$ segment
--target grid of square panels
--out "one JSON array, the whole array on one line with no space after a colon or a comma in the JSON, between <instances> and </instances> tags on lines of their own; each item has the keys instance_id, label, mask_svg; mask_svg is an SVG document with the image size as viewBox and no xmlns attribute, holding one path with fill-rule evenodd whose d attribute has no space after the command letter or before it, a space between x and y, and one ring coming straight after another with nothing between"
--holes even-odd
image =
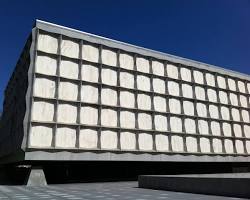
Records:
<instances>
[{"instance_id":1,"label":"grid of square panels","mask_svg":"<svg viewBox=\"0 0 250 200\"><path fill-rule=\"evenodd\" d=\"M130 150L172 152L186 153L245 154L250 153L250 123L249 119L250 83L246 81L212 72L146 57L99 45L92 44L81 40L75 40L61 35L56 36L45 33L40 33L38 39L33 95L34 99L32 110L32 123L30 133L30 146L37 147Z\"/></svg>"}]
</instances>

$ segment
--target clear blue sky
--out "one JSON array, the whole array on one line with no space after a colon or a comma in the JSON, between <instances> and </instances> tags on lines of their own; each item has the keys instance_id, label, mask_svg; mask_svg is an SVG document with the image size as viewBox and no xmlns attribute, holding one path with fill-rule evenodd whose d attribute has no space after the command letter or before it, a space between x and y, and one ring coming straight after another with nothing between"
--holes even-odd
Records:
<instances>
[{"instance_id":1,"label":"clear blue sky","mask_svg":"<svg viewBox=\"0 0 250 200\"><path fill-rule=\"evenodd\" d=\"M16 63L27 38L30 32L35 19L40 19L92 33L160 51L220 66L230 69L245 73L250 74L250 0L137 0L69 0L32 0L28 1L22 0L0 0L0 51L0 110L2 105L4 89Z\"/></svg>"}]
</instances>

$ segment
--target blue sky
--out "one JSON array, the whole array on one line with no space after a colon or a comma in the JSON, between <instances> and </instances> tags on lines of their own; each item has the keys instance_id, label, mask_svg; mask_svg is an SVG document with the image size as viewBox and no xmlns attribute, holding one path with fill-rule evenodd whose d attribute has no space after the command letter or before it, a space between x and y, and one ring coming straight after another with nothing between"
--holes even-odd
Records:
<instances>
[{"instance_id":1,"label":"blue sky","mask_svg":"<svg viewBox=\"0 0 250 200\"><path fill-rule=\"evenodd\" d=\"M114 0L57 0L27 1L1 0L0 3L0 71L0 109L2 106L4 89L17 61L26 40L30 32L35 19L40 19L99 35L172 54L212 64L245 73L250 74L250 0L136 0L126 0L122 1Z\"/></svg>"}]
</instances>

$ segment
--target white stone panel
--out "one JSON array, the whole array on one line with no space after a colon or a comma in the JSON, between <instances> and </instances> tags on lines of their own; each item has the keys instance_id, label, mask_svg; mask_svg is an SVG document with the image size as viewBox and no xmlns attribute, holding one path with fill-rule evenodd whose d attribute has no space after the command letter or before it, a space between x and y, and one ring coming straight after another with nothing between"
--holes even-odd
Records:
<instances>
[{"instance_id":1,"label":"white stone panel","mask_svg":"<svg viewBox=\"0 0 250 200\"><path fill-rule=\"evenodd\" d=\"M149 91L150 91L150 78L142 75L137 75L137 86L138 90Z\"/></svg>"},{"instance_id":2,"label":"white stone panel","mask_svg":"<svg viewBox=\"0 0 250 200\"><path fill-rule=\"evenodd\" d=\"M176 132L182 132L182 122L181 118L175 117L170 117L170 123L171 131Z\"/></svg>"},{"instance_id":3,"label":"white stone panel","mask_svg":"<svg viewBox=\"0 0 250 200\"><path fill-rule=\"evenodd\" d=\"M91 45L84 44L82 47L82 58L85 60L98 63L99 59L99 50L98 48Z\"/></svg>"},{"instance_id":4,"label":"white stone panel","mask_svg":"<svg viewBox=\"0 0 250 200\"><path fill-rule=\"evenodd\" d=\"M250 126L248 125L244 125L244 133L246 138L250 138Z\"/></svg>"},{"instance_id":5,"label":"white stone panel","mask_svg":"<svg viewBox=\"0 0 250 200\"><path fill-rule=\"evenodd\" d=\"M210 143L209 139L207 138L200 138L200 148L202 153L210 153L211 152Z\"/></svg>"},{"instance_id":6,"label":"white stone panel","mask_svg":"<svg viewBox=\"0 0 250 200\"><path fill-rule=\"evenodd\" d=\"M37 121L49 122L53 121L54 115L54 105L55 104L41 101L36 101L33 103L32 112L32 120Z\"/></svg>"},{"instance_id":7,"label":"white stone panel","mask_svg":"<svg viewBox=\"0 0 250 200\"><path fill-rule=\"evenodd\" d=\"M102 88L101 93L101 98L102 104L107 105L117 106L117 91L114 90L109 88Z\"/></svg>"},{"instance_id":8,"label":"white stone panel","mask_svg":"<svg viewBox=\"0 0 250 200\"><path fill-rule=\"evenodd\" d=\"M120 114L120 126L124 128L129 128L134 129L135 127L135 114L133 112L125 111L121 111Z\"/></svg>"},{"instance_id":9,"label":"white stone panel","mask_svg":"<svg viewBox=\"0 0 250 200\"><path fill-rule=\"evenodd\" d=\"M199 84L204 84L204 80L203 73L199 71L193 71L194 81Z\"/></svg>"},{"instance_id":10,"label":"white stone panel","mask_svg":"<svg viewBox=\"0 0 250 200\"><path fill-rule=\"evenodd\" d=\"M214 75L210 74L211 73L206 73L206 79L207 85L211 86L215 86L215 80Z\"/></svg>"},{"instance_id":11,"label":"white stone panel","mask_svg":"<svg viewBox=\"0 0 250 200\"><path fill-rule=\"evenodd\" d=\"M249 119L249 111L245 110L240 111L242 112L242 115L243 121L249 123L250 122Z\"/></svg>"},{"instance_id":12,"label":"white stone panel","mask_svg":"<svg viewBox=\"0 0 250 200\"><path fill-rule=\"evenodd\" d=\"M196 98L201 100L205 100L205 92L204 88L197 86L195 88L195 92Z\"/></svg>"},{"instance_id":13,"label":"white stone panel","mask_svg":"<svg viewBox=\"0 0 250 200\"><path fill-rule=\"evenodd\" d=\"M158 93L165 94L166 90L165 92L165 81L157 78L154 78L153 81L153 88L154 92Z\"/></svg>"},{"instance_id":14,"label":"white stone panel","mask_svg":"<svg viewBox=\"0 0 250 200\"><path fill-rule=\"evenodd\" d=\"M234 151L233 147L233 143L232 140L228 139L225 139L224 142L225 149L226 153L233 153Z\"/></svg>"},{"instance_id":15,"label":"white stone panel","mask_svg":"<svg viewBox=\"0 0 250 200\"><path fill-rule=\"evenodd\" d=\"M79 73L79 64L75 62L67 60L61 60L60 67L60 76L63 77L73 79L78 79Z\"/></svg>"},{"instance_id":16,"label":"white stone panel","mask_svg":"<svg viewBox=\"0 0 250 200\"><path fill-rule=\"evenodd\" d=\"M213 118L214 118L218 119L219 117L218 107L214 105L209 105L209 109L210 117Z\"/></svg>"},{"instance_id":17,"label":"white stone panel","mask_svg":"<svg viewBox=\"0 0 250 200\"><path fill-rule=\"evenodd\" d=\"M212 121L211 123L211 127L212 135L214 135L218 136L223 135L221 133L220 124L218 122Z\"/></svg>"},{"instance_id":18,"label":"white stone panel","mask_svg":"<svg viewBox=\"0 0 250 200\"><path fill-rule=\"evenodd\" d=\"M230 100L232 105L237 106L238 106L238 99L236 94L230 93Z\"/></svg>"},{"instance_id":19,"label":"white stone panel","mask_svg":"<svg viewBox=\"0 0 250 200\"><path fill-rule=\"evenodd\" d=\"M90 85L82 85L81 92L81 101L84 102L93 103L97 103L98 101L98 88Z\"/></svg>"},{"instance_id":20,"label":"white stone panel","mask_svg":"<svg viewBox=\"0 0 250 200\"><path fill-rule=\"evenodd\" d=\"M117 85L117 72L114 70L112 70L108 68L102 68L101 75L102 73L102 83L105 84L115 86Z\"/></svg>"},{"instance_id":21,"label":"white stone panel","mask_svg":"<svg viewBox=\"0 0 250 200\"><path fill-rule=\"evenodd\" d=\"M80 114L80 122L81 124L92 125L97 125L98 121L98 109L93 107L85 106L83 107L81 107Z\"/></svg>"},{"instance_id":22,"label":"white stone panel","mask_svg":"<svg viewBox=\"0 0 250 200\"><path fill-rule=\"evenodd\" d=\"M49 35L43 34L39 34L38 38L38 42L37 49L41 51L49 53L54 53L55 55L58 51L58 39L56 37Z\"/></svg>"},{"instance_id":23,"label":"white stone panel","mask_svg":"<svg viewBox=\"0 0 250 200\"><path fill-rule=\"evenodd\" d=\"M65 148L74 148L76 143L76 130L71 128L65 127L58 127L56 131L55 145L56 147Z\"/></svg>"},{"instance_id":24,"label":"white stone panel","mask_svg":"<svg viewBox=\"0 0 250 200\"><path fill-rule=\"evenodd\" d=\"M169 108L171 113L180 114L181 112L181 105L179 100L171 98L170 100L169 98Z\"/></svg>"},{"instance_id":25,"label":"white stone panel","mask_svg":"<svg viewBox=\"0 0 250 200\"><path fill-rule=\"evenodd\" d=\"M243 141L239 140L236 140L235 142L236 152L242 154L244 153L244 148Z\"/></svg>"},{"instance_id":26,"label":"white stone panel","mask_svg":"<svg viewBox=\"0 0 250 200\"><path fill-rule=\"evenodd\" d=\"M226 120L230 120L230 117L229 108L223 106L222 105L221 110L222 119Z\"/></svg>"},{"instance_id":27,"label":"white stone panel","mask_svg":"<svg viewBox=\"0 0 250 200\"><path fill-rule=\"evenodd\" d=\"M156 146L156 150L159 151L167 151L169 150L169 146L168 137L167 135L159 134L158 133L155 137Z\"/></svg>"},{"instance_id":28,"label":"white stone panel","mask_svg":"<svg viewBox=\"0 0 250 200\"><path fill-rule=\"evenodd\" d=\"M220 88L226 89L226 82L225 78L221 76L217 76L217 81L219 89Z\"/></svg>"},{"instance_id":29,"label":"white stone panel","mask_svg":"<svg viewBox=\"0 0 250 200\"><path fill-rule=\"evenodd\" d=\"M156 61L152 61L152 68L153 74L161 76L164 76L165 74L165 68L163 63Z\"/></svg>"},{"instance_id":30,"label":"white stone panel","mask_svg":"<svg viewBox=\"0 0 250 200\"><path fill-rule=\"evenodd\" d=\"M80 129L79 140L79 147L81 148L92 149L97 148L98 136L98 134L96 130L88 129L82 129L81 131Z\"/></svg>"},{"instance_id":31,"label":"white stone panel","mask_svg":"<svg viewBox=\"0 0 250 200\"><path fill-rule=\"evenodd\" d=\"M189 115L194 115L194 104L192 102L188 101L183 101L184 113L184 114Z\"/></svg>"},{"instance_id":32,"label":"white stone panel","mask_svg":"<svg viewBox=\"0 0 250 200\"><path fill-rule=\"evenodd\" d=\"M184 120L185 127L186 133L193 134L197 133L196 132L196 127L195 120L187 118L187 119Z\"/></svg>"},{"instance_id":33,"label":"white stone panel","mask_svg":"<svg viewBox=\"0 0 250 200\"><path fill-rule=\"evenodd\" d=\"M209 131L208 122L204 120L198 120L198 125L199 133L202 135L208 135L209 133Z\"/></svg>"},{"instance_id":34,"label":"white stone panel","mask_svg":"<svg viewBox=\"0 0 250 200\"><path fill-rule=\"evenodd\" d=\"M240 125L238 124L234 124L233 126L235 137L242 137L242 130Z\"/></svg>"},{"instance_id":35,"label":"white stone panel","mask_svg":"<svg viewBox=\"0 0 250 200\"><path fill-rule=\"evenodd\" d=\"M170 95L179 96L180 94L179 84L177 82L169 81L168 82L168 91Z\"/></svg>"},{"instance_id":36,"label":"white stone panel","mask_svg":"<svg viewBox=\"0 0 250 200\"><path fill-rule=\"evenodd\" d=\"M246 90L244 82L240 81L238 81L238 87L240 92L245 93L246 93Z\"/></svg>"},{"instance_id":37,"label":"white stone panel","mask_svg":"<svg viewBox=\"0 0 250 200\"><path fill-rule=\"evenodd\" d=\"M81 72L82 70L81 74L82 80L90 82L98 82L99 76L98 67L92 65L84 64L82 66Z\"/></svg>"},{"instance_id":38,"label":"white stone panel","mask_svg":"<svg viewBox=\"0 0 250 200\"><path fill-rule=\"evenodd\" d=\"M235 91L236 91L236 85L235 80L234 80L230 78L228 78L228 85L230 90Z\"/></svg>"},{"instance_id":39,"label":"white stone panel","mask_svg":"<svg viewBox=\"0 0 250 200\"><path fill-rule=\"evenodd\" d=\"M220 103L227 104L228 104L228 100L227 93L223 91L219 91L219 97Z\"/></svg>"},{"instance_id":40,"label":"white stone panel","mask_svg":"<svg viewBox=\"0 0 250 200\"><path fill-rule=\"evenodd\" d=\"M198 152L198 148L197 139L194 137L188 137L186 138L187 152Z\"/></svg>"},{"instance_id":41,"label":"white stone panel","mask_svg":"<svg viewBox=\"0 0 250 200\"><path fill-rule=\"evenodd\" d=\"M155 115L155 129L158 131L167 131L168 126L167 117L162 115Z\"/></svg>"},{"instance_id":42,"label":"white stone panel","mask_svg":"<svg viewBox=\"0 0 250 200\"><path fill-rule=\"evenodd\" d=\"M129 88L133 89L134 87L134 75L130 73L124 72L120 72L120 86L122 87Z\"/></svg>"},{"instance_id":43,"label":"white stone panel","mask_svg":"<svg viewBox=\"0 0 250 200\"><path fill-rule=\"evenodd\" d=\"M59 85L59 89L58 94L59 99L67 100L71 100L76 101L78 97L78 85L73 83L67 82L65 82L61 81Z\"/></svg>"},{"instance_id":44,"label":"white stone panel","mask_svg":"<svg viewBox=\"0 0 250 200\"><path fill-rule=\"evenodd\" d=\"M192 86L191 86L187 84L182 84L182 89L183 97L189 98L193 98L193 93Z\"/></svg>"},{"instance_id":45,"label":"white stone panel","mask_svg":"<svg viewBox=\"0 0 250 200\"><path fill-rule=\"evenodd\" d=\"M115 110L109 109L102 109L101 112L101 124L104 126L117 126L117 112Z\"/></svg>"},{"instance_id":46,"label":"white stone panel","mask_svg":"<svg viewBox=\"0 0 250 200\"><path fill-rule=\"evenodd\" d=\"M183 138L180 136L171 136L172 151L177 152L183 152L184 150Z\"/></svg>"},{"instance_id":47,"label":"white stone panel","mask_svg":"<svg viewBox=\"0 0 250 200\"><path fill-rule=\"evenodd\" d=\"M79 58L79 44L77 42L66 39L63 39L61 43L61 54L68 57L75 58Z\"/></svg>"},{"instance_id":48,"label":"white stone panel","mask_svg":"<svg viewBox=\"0 0 250 200\"><path fill-rule=\"evenodd\" d=\"M162 112L166 112L166 99L162 97L158 96L154 96L153 98L154 102L154 109L157 111Z\"/></svg>"},{"instance_id":49,"label":"white stone panel","mask_svg":"<svg viewBox=\"0 0 250 200\"><path fill-rule=\"evenodd\" d=\"M56 81L45 78L35 78L34 85L34 91L33 95L36 96L47 98L54 98L55 96L55 82Z\"/></svg>"},{"instance_id":50,"label":"white stone panel","mask_svg":"<svg viewBox=\"0 0 250 200\"><path fill-rule=\"evenodd\" d=\"M113 51L108 49L102 49L102 63L106 65L113 66L117 66L117 56L116 52Z\"/></svg>"},{"instance_id":51,"label":"white stone panel","mask_svg":"<svg viewBox=\"0 0 250 200\"><path fill-rule=\"evenodd\" d=\"M248 94L250 94L250 83L247 83L247 86Z\"/></svg>"},{"instance_id":52,"label":"white stone panel","mask_svg":"<svg viewBox=\"0 0 250 200\"><path fill-rule=\"evenodd\" d=\"M246 145L247 153L250 154L250 141L246 141Z\"/></svg>"},{"instance_id":53,"label":"white stone panel","mask_svg":"<svg viewBox=\"0 0 250 200\"><path fill-rule=\"evenodd\" d=\"M234 108L233 107L231 111L232 113L232 117L234 121L240 121L240 117L239 110Z\"/></svg>"},{"instance_id":54,"label":"white stone panel","mask_svg":"<svg viewBox=\"0 0 250 200\"><path fill-rule=\"evenodd\" d=\"M196 107L198 116L203 117L207 117L207 109L205 104L201 103L197 103L197 106Z\"/></svg>"},{"instance_id":55,"label":"white stone panel","mask_svg":"<svg viewBox=\"0 0 250 200\"><path fill-rule=\"evenodd\" d=\"M240 95L240 103L242 107L246 107L247 109L248 105L246 96Z\"/></svg>"},{"instance_id":56,"label":"white stone panel","mask_svg":"<svg viewBox=\"0 0 250 200\"><path fill-rule=\"evenodd\" d=\"M135 69L134 68L134 61L133 56L123 53L120 53L119 62L120 60L120 67L123 68L131 70Z\"/></svg>"},{"instance_id":57,"label":"white stone panel","mask_svg":"<svg viewBox=\"0 0 250 200\"><path fill-rule=\"evenodd\" d=\"M140 133L138 137L139 147L140 150L153 150L153 138L151 134L145 133Z\"/></svg>"},{"instance_id":58,"label":"white stone panel","mask_svg":"<svg viewBox=\"0 0 250 200\"><path fill-rule=\"evenodd\" d=\"M138 94L137 97L137 101L138 107L139 109L150 110L151 108L151 97L147 95L143 94Z\"/></svg>"},{"instance_id":59,"label":"white stone panel","mask_svg":"<svg viewBox=\"0 0 250 200\"><path fill-rule=\"evenodd\" d=\"M140 71L145 73L149 73L149 71L150 67L149 62L148 60L144 58L139 57L135 59L137 60L136 61L137 71Z\"/></svg>"},{"instance_id":60,"label":"white stone panel","mask_svg":"<svg viewBox=\"0 0 250 200\"><path fill-rule=\"evenodd\" d=\"M135 97L133 93L132 92L124 91L120 91L120 105L121 107L134 108L135 102Z\"/></svg>"},{"instance_id":61,"label":"white stone panel","mask_svg":"<svg viewBox=\"0 0 250 200\"><path fill-rule=\"evenodd\" d=\"M49 75L56 75L57 67L57 60L56 58L40 55L39 54L36 58L36 72L39 73Z\"/></svg>"},{"instance_id":62,"label":"white stone panel","mask_svg":"<svg viewBox=\"0 0 250 200\"><path fill-rule=\"evenodd\" d=\"M181 74L181 78L182 80L191 82L191 71L189 69L185 68L181 68L180 72Z\"/></svg>"},{"instance_id":63,"label":"white stone panel","mask_svg":"<svg viewBox=\"0 0 250 200\"><path fill-rule=\"evenodd\" d=\"M207 92L208 96L208 100L211 102L217 102L217 96L216 91L212 89L208 89Z\"/></svg>"},{"instance_id":64,"label":"white stone panel","mask_svg":"<svg viewBox=\"0 0 250 200\"><path fill-rule=\"evenodd\" d=\"M117 133L113 131L107 130L103 130L101 133L101 138L100 136L101 142L101 148L104 149L117 149L117 145L118 141Z\"/></svg>"},{"instance_id":65,"label":"white stone panel","mask_svg":"<svg viewBox=\"0 0 250 200\"><path fill-rule=\"evenodd\" d=\"M53 133L53 129L51 127L43 126L32 126L31 128L29 141L30 145L30 146L35 147L51 147Z\"/></svg>"},{"instance_id":66,"label":"white stone panel","mask_svg":"<svg viewBox=\"0 0 250 200\"><path fill-rule=\"evenodd\" d=\"M175 66L171 64L167 64L167 73L168 77L176 79L178 79L179 73L178 72L178 68Z\"/></svg>"},{"instance_id":67,"label":"white stone panel","mask_svg":"<svg viewBox=\"0 0 250 200\"><path fill-rule=\"evenodd\" d=\"M222 153L222 141L220 139L214 138L213 141L213 149L215 153Z\"/></svg>"},{"instance_id":68,"label":"white stone panel","mask_svg":"<svg viewBox=\"0 0 250 200\"><path fill-rule=\"evenodd\" d=\"M120 137L121 149L126 150L135 150L136 144L136 140L135 133L125 132L121 132Z\"/></svg>"},{"instance_id":69,"label":"white stone panel","mask_svg":"<svg viewBox=\"0 0 250 200\"><path fill-rule=\"evenodd\" d=\"M228 123L224 123L222 124L223 132L224 136L232 136L232 129L230 124Z\"/></svg>"},{"instance_id":70,"label":"white stone panel","mask_svg":"<svg viewBox=\"0 0 250 200\"><path fill-rule=\"evenodd\" d=\"M120 135L120 141L121 149L126 150L135 150L136 146L136 137L135 133L127 132L121 132Z\"/></svg>"},{"instance_id":71,"label":"white stone panel","mask_svg":"<svg viewBox=\"0 0 250 200\"><path fill-rule=\"evenodd\" d=\"M59 104L58 106L57 121L63 123L76 123L77 115L77 107L73 105L67 104Z\"/></svg>"},{"instance_id":72,"label":"white stone panel","mask_svg":"<svg viewBox=\"0 0 250 200\"><path fill-rule=\"evenodd\" d=\"M150 114L143 113L139 113L138 116L138 123L139 129L152 129L152 118Z\"/></svg>"}]
</instances>

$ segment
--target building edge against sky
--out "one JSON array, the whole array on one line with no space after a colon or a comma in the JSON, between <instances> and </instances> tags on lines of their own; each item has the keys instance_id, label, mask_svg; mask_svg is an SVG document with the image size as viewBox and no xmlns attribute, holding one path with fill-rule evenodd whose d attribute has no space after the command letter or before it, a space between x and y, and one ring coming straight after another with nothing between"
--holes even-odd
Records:
<instances>
[{"instance_id":1,"label":"building edge against sky","mask_svg":"<svg viewBox=\"0 0 250 200\"><path fill-rule=\"evenodd\" d=\"M250 76L210 65L162 53L93 35L53 24L37 20L19 61L6 89L2 121L1 120L0 155L10 154L20 152L22 156L19 160L110 160L175 161L248 162L250 151L250 124L249 115L250 93Z\"/></svg>"}]
</instances>

